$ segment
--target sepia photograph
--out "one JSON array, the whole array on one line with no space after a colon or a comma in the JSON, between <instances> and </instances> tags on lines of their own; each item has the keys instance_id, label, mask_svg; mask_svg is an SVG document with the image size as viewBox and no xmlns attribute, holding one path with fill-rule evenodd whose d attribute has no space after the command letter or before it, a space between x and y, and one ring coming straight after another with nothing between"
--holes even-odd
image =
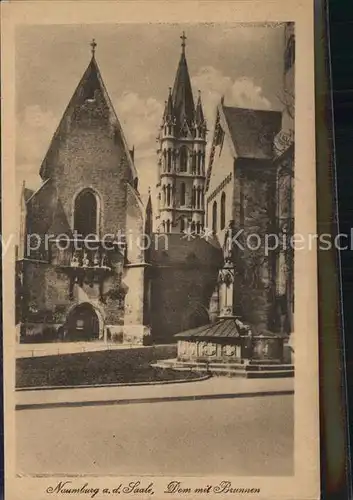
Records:
<instances>
[{"instance_id":1,"label":"sepia photograph","mask_svg":"<svg viewBox=\"0 0 353 500\"><path fill-rule=\"evenodd\" d=\"M297 299L303 281L297 279L297 205L302 203L303 162L298 176L296 134L298 118L296 70L297 21L293 18L263 22L253 21L160 20L141 22L94 22L20 23L13 27L13 101L14 167L11 189L11 234L7 249L12 255L13 352L13 467L16 480L44 480L39 499L66 495L92 498L129 494L137 498L157 498L256 494L260 498L262 491L251 478L296 479L296 409L300 396L297 383L298 358L308 363L297 349L298 336L308 336L304 313L298 321ZM94 478L125 478L104 489ZM167 478L159 490L153 478ZM204 478L192 487L187 478Z\"/></svg>"}]
</instances>

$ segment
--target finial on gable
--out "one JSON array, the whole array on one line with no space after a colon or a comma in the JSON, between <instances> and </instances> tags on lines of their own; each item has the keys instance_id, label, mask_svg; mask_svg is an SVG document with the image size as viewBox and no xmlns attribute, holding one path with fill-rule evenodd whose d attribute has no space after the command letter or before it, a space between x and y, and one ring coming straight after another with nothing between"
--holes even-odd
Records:
<instances>
[{"instance_id":1,"label":"finial on gable","mask_svg":"<svg viewBox=\"0 0 353 500\"><path fill-rule=\"evenodd\" d=\"M97 46L97 44L94 38L93 38L90 44L91 48L92 57L96 56L95 55L95 51Z\"/></svg>"},{"instance_id":2,"label":"finial on gable","mask_svg":"<svg viewBox=\"0 0 353 500\"><path fill-rule=\"evenodd\" d=\"M185 51L186 42L185 44L185 42L187 38L184 31L183 31L182 35L180 37L182 41L181 48L182 46L182 52L184 55Z\"/></svg>"}]
</instances>

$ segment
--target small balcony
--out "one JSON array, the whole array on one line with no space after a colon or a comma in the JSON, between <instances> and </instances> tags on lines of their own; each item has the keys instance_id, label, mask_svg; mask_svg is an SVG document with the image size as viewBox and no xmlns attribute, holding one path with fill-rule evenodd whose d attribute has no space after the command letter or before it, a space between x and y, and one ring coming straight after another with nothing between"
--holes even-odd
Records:
<instances>
[{"instance_id":1,"label":"small balcony","mask_svg":"<svg viewBox=\"0 0 353 500\"><path fill-rule=\"evenodd\" d=\"M124 261L125 250L122 244L111 241L76 239L65 239L63 240L52 240L50 246L50 261L52 265L59 267L63 270L79 275L84 274L88 272L98 276L120 271Z\"/></svg>"}]
</instances>

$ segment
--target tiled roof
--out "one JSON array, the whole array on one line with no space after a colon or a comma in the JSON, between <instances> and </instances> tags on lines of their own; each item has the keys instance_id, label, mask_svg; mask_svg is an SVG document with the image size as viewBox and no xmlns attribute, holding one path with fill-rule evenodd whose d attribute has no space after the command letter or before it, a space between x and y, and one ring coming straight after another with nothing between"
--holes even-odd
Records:
<instances>
[{"instance_id":1,"label":"tiled roof","mask_svg":"<svg viewBox=\"0 0 353 500\"><path fill-rule=\"evenodd\" d=\"M285 333L276 333L266 330L259 331L235 317L231 317L229 318L224 318L218 319L215 323L211 323L191 329L185 331L175 335L175 339L190 339L188 340L207 338L205 339L220 338L218 339L234 338L242 336L248 336L250 327L253 338L258 338L269 339L286 337Z\"/></svg>"},{"instance_id":2,"label":"tiled roof","mask_svg":"<svg viewBox=\"0 0 353 500\"><path fill-rule=\"evenodd\" d=\"M274 111L268 111L248 109L235 107L223 106L223 111L235 149L239 157L253 159L271 159L273 156L273 141L275 136L279 131L281 127L281 113Z\"/></svg>"},{"instance_id":3,"label":"tiled roof","mask_svg":"<svg viewBox=\"0 0 353 500\"><path fill-rule=\"evenodd\" d=\"M174 336L177 338L190 338L188 339L197 338L223 338L238 337L242 335L242 333L236 318L231 318L227 319L220 319L215 323L206 325L185 331Z\"/></svg>"}]
</instances>

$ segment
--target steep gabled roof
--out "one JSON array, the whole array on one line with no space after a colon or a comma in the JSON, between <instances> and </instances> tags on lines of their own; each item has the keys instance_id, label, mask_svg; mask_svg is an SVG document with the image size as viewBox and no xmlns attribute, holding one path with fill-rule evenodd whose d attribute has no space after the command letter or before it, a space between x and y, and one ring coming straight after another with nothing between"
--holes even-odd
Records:
<instances>
[{"instance_id":1,"label":"steep gabled roof","mask_svg":"<svg viewBox=\"0 0 353 500\"><path fill-rule=\"evenodd\" d=\"M281 127L282 117L282 113L277 111L259 110L226 106L225 107L222 100L218 107L209 163L206 175L206 192L208 189L212 171L215 146L220 143L220 137L224 134L228 137L234 158L262 160L269 160L274 159L273 146L274 139Z\"/></svg>"},{"instance_id":2,"label":"steep gabled roof","mask_svg":"<svg viewBox=\"0 0 353 500\"><path fill-rule=\"evenodd\" d=\"M281 118L282 116L280 112L248 109L235 107L221 106L228 126L231 139L232 139L238 157L256 159L271 159L273 156L273 142L275 135L279 132L281 125Z\"/></svg>"},{"instance_id":3,"label":"steep gabled roof","mask_svg":"<svg viewBox=\"0 0 353 500\"><path fill-rule=\"evenodd\" d=\"M76 107L82 104L87 100L93 98L96 90L99 90L109 111L109 118L111 125L115 128L115 132L120 136L125 152L128 164L130 168L133 182L137 179L137 172L120 123L110 99L102 78L94 53L93 54L91 60L78 85L64 113L57 129L50 144L49 148L40 168L40 176L44 180L49 177L48 168L50 165L50 160L55 152L58 140L66 134L67 126L71 118Z\"/></svg>"}]
</instances>

